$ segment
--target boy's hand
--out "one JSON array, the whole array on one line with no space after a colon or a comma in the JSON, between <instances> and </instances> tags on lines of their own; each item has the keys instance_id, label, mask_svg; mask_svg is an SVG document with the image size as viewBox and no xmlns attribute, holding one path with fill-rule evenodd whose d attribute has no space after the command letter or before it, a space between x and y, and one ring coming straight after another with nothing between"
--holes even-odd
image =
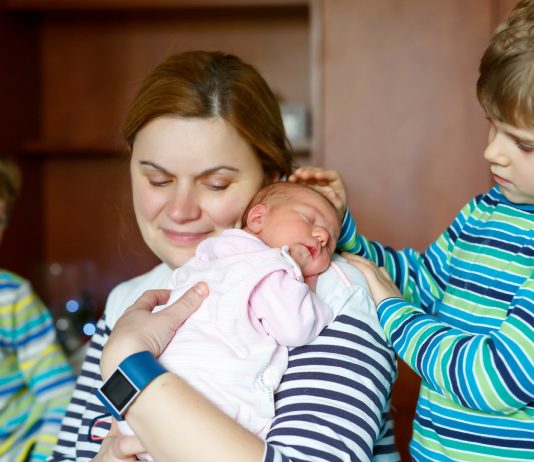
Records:
<instances>
[{"instance_id":1,"label":"boy's hand","mask_svg":"<svg viewBox=\"0 0 534 462\"><path fill-rule=\"evenodd\" d=\"M359 256L345 252L341 254L348 262L360 270L367 280L371 293L373 299L376 305L386 299L396 297L403 298L401 294L384 267L379 267L369 260Z\"/></svg>"},{"instance_id":2,"label":"boy's hand","mask_svg":"<svg viewBox=\"0 0 534 462\"><path fill-rule=\"evenodd\" d=\"M287 179L291 182L304 184L313 188L325 196L335 207L342 220L347 207L347 199L346 192L343 181L339 173L334 170L327 170L323 168L308 166L297 168L297 170Z\"/></svg>"}]
</instances>

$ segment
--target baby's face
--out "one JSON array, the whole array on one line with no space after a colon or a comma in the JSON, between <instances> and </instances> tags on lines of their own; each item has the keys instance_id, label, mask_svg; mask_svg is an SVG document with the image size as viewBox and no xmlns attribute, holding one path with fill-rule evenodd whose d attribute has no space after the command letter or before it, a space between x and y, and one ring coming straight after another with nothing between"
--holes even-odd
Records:
<instances>
[{"instance_id":1,"label":"baby's face","mask_svg":"<svg viewBox=\"0 0 534 462\"><path fill-rule=\"evenodd\" d=\"M340 231L340 225L336 210L326 199L318 193L307 188L302 188L291 192L291 199L284 201L277 201L268 207L261 238L269 247L281 247L287 244L291 256L299 265L304 277L321 273L328 268Z\"/></svg>"}]
</instances>

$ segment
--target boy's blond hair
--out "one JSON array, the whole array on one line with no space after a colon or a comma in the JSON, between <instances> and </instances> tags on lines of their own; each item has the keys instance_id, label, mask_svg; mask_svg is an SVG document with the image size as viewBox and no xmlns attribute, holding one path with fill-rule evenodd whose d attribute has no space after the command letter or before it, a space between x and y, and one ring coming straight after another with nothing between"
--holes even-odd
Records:
<instances>
[{"instance_id":1,"label":"boy's blond hair","mask_svg":"<svg viewBox=\"0 0 534 462\"><path fill-rule=\"evenodd\" d=\"M516 6L507 20L498 26L487 49L482 57L479 69L480 75L477 84L477 95L481 105L490 118L521 128L530 129L534 127L534 0L521 0Z\"/></svg>"},{"instance_id":2,"label":"boy's blond hair","mask_svg":"<svg viewBox=\"0 0 534 462\"><path fill-rule=\"evenodd\" d=\"M15 200L17 197L20 190L21 182L21 173L19 168L13 160L5 157L0 157L0 200L5 202L6 217L4 218L8 219L11 213Z\"/></svg>"}]
</instances>

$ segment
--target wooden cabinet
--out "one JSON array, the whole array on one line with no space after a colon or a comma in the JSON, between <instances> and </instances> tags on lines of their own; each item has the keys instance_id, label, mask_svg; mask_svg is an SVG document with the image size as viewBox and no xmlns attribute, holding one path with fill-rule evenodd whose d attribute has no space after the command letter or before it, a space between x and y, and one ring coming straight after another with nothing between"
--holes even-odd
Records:
<instances>
[{"instance_id":1,"label":"wooden cabinet","mask_svg":"<svg viewBox=\"0 0 534 462\"><path fill-rule=\"evenodd\" d=\"M26 75L19 90L22 95L31 88L26 108L19 108L18 136L11 140L0 140L0 148L21 154L27 175L39 176L39 185L23 192L35 199L32 205L24 197L25 206L39 210L40 219L34 228L40 230L39 243L34 243L34 252L11 254L8 249L2 249L6 265L30 277L55 311L63 308L56 305L51 284L50 265L86 265L88 260L99 269L90 288L101 310L111 288L120 281L149 269L156 262L140 238L131 210L127 161L121 137L121 124L129 104L143 77L169 54L189 49L218 49L239 55L257 67L282 101L302 103L309 107L319 100L312 94L314 82L311 23L314 1L124 1L68 1L6 0L1 11L2 17L15 30L3 43L17 42L22 28L32 30L32 37L25 40L27 49L31 51L31 75ZM314 159L314 144L312 140L299 151L308 163ZM19 70L18 49L5 50L15 70ZM27 219L17 210L17 222ZM25 120L31 120L31 128L24 129ZM125 209L131 212L126 221L122 214ZM10 233L11 242L17 237Z\"/></svg>"},{"instance_id":2,"label":"wooden cabinet","mask_svg":"<svg viewBox=\"0 0 534 462\"><path fill-rule=\"evenodd\" d=\"M120 126L128 104L144 75L167 54L191 48L220 49L235 53L257 66L281 99L305 103L311 110L311 140L300 160L342 171L360 231L394 246L423 248L443 230L466 200L490 187L488 168L482 157L487 128L475 94L478 62L495 26L513 7L515 0L137 0L0 0L0 57L3 67L0 77L0 151L18 153L25 170L24 190L14 221L0 250L1 264L31 278L53 310L61 310L61 290L88 284L101 311L108 292L116 283L150 268L156 262L141 240L130 206L127 158L121 158ZM405 459L419 380L403 365L393 394L398 442ZM60 281L57 264L69 274Z\"/></svg>"}]
</instances>

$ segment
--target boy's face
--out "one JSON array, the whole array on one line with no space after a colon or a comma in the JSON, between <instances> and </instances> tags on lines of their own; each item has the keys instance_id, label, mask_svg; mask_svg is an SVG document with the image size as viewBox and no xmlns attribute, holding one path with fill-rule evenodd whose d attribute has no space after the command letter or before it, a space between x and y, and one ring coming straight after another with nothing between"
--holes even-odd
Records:
<instances>
[{"instance_id":1,"label":"boy's face","mask_svg":"<svg viewBox=\"0 0 534 462\"><path fill-rule=\"evenodd\" d=\"M336 210L326 199L316 192L304 187L291 192L291 199L284 201L277 201L273 204L267 206L262 229L258 236L261 240L271 247L281 247L285 245L289 246L289 253L300 266L303 276L311 276L320 273L328 268L340 231L340 225Z\"/></svg>"},{"instance_id":2,"label":"boy's face","mask_svg":"<svg viewBox=\"0 0 534 462\"><path fill-rule=\"evenodd\" d=\"M489 140L483 156L490 164L490 169L494 178L504 196L511 202L522 204L534 204L534 129L520 129L508 124L494 120L490 120Z\"/></svg>"}]
</instances>

